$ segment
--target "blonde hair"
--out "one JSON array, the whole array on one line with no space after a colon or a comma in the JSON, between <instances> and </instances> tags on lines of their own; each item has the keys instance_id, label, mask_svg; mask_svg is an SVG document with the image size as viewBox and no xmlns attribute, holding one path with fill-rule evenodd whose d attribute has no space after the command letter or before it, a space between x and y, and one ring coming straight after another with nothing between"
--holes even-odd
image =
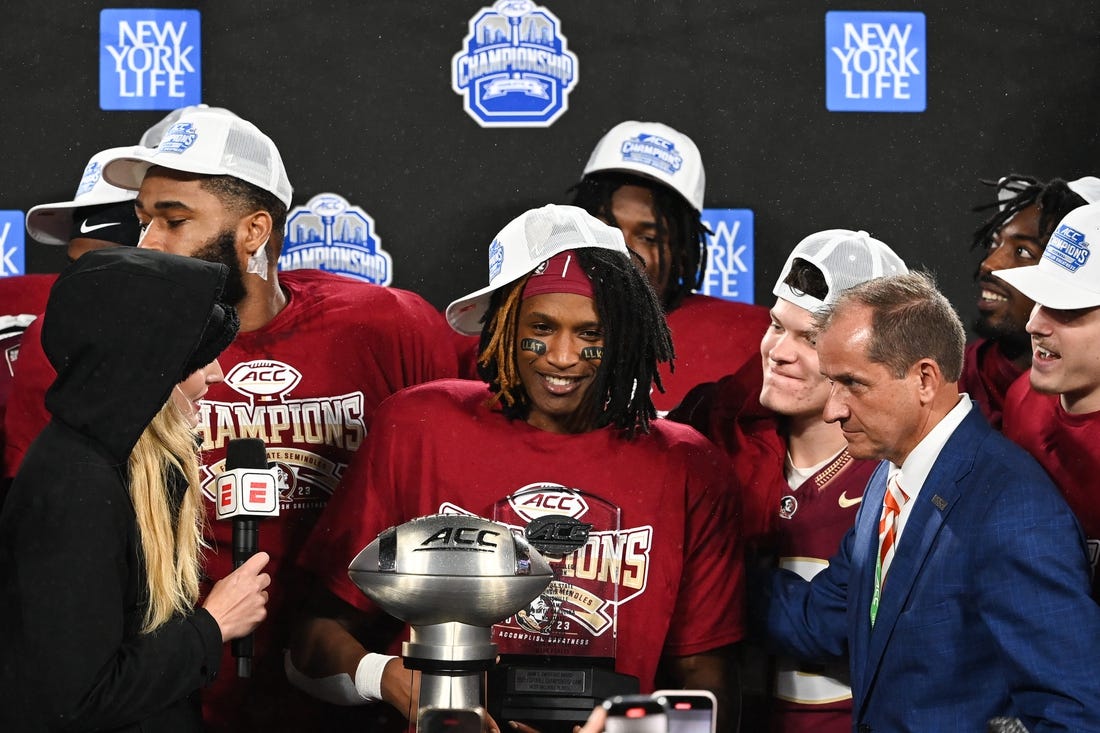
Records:
<instances>
[{"instance_id":1,"label":"blonde hair","mask_svg":"<svg viewBox=\"0 0 1100 733\"><path fill-rule=\"evenodd\" d=\"M130 480L129 491L136 515L145 570L148 598L142 633L152 632L178 613L189 613L198 599L202 549L206 546L203 537L205 515L199 483L196 436L170 398L142 433L129 457ZM175 522L170 504L170 486L175 472L181 475L186 485Z\"/></svg>"}]
</instances>

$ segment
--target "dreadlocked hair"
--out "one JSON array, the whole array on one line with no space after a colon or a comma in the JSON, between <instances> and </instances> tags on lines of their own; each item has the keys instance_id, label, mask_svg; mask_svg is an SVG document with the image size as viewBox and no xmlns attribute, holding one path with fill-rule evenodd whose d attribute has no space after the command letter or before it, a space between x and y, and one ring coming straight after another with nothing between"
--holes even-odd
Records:
<instances>
[{"instance_id":1,"label":"dreadlocked hair","mask_svg":"<svg viewBox=\"0 0 1100 733\"><path fill-rule=\"evenodd\" d=\"M480 339L477 369L479 376L489 385L495 401L500 401L505 414L512 418L525 418L529 404L528 397L519 375L516 357L516 339L522 294L531 275L529 273L516 281L493 292L485 318L485 322Z\"/></svg>"},{"instance_id":2,"label":"dreadlocked hair","mask_svg":"<svg viewBox=\"0 0 1100 733\"><path fill-rule=\"evenodd\" d=\"M612 213L612 197L615 191L625 185L639 186L652 191L659 236L667 237L671 260L666 262L664 252L660 254L659 270L662 280L668 272L666 292L658 294L667 313L680 305L687 296L702 286L707 263L707 227L703 224L699 213L681 196L671 188L640 176L617 172L600 172L587 175L569 190L575 192L573 204L614 226L618 226Z\"/></svg>"},{"instance_id":3,"label":"dreadlocked hair","mask_svg":"<svg viewBox=\"0 0 1100 733\"><path fill-rule=\"evenodd\" d=\"M604 331L604 355L579 416L578 424L595 429L611 425L619 428L626 440L646 431L657 413L650 395L651 385L664 392L658 370L659 362L672 362L674 355L672 340L660 303L644 274L623 254L599 248L581 248L574 251L580 264L592 281L597 314ZM512 419L527 419L530 402L518 373L516 338L523 291L529 275L508 286L500 289L492 295L481 338L478 373L501 403L504 414Z\"/></svg>"},{"instance_id":4,"label":"dreadlocked hair","mask_svg":"<svg viewBox=\"0 0 1100 733\"><path fill-rule=\"evenodd\" d=\"M972 248L984 249L988 247L993 238L1013 216L1034 204L1039 207L1039 239L1045 245L1055 227L1067 213L1087 203L1084 199L1070 189L1065 180L1057 178L1045 183L1033 177L1017 174L1011 174L997 181L981 180L983 184L994 187L999 195L1002 191L1015 193L1010 197L975 207L972 211L979 212L995 208L998 210L973 234Z\"/></svg>"}]
</instances>

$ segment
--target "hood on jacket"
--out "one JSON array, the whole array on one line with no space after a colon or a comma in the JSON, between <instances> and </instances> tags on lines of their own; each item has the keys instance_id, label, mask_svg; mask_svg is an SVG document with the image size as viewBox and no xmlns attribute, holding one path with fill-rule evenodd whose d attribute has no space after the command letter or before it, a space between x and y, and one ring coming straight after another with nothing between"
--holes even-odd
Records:
<instances>
[{"instance_id":1,"label":"hood on jacket","mask_svg":"<svg viewBox=\"0 0 1100 733\"><path fill-rule=\"evenodd\" d=\"M157 251L131 248L112 248L87 253L63 271L51 289L42 330L43 350L58 374L46 395L46 405L54 418L103 445L115 460L124 462L144 429L169 398L173 387L191 372L213 360L234 338L239 323L234 308L218 302L229 270L223 265Z\"/></svg>"}]
</instances>

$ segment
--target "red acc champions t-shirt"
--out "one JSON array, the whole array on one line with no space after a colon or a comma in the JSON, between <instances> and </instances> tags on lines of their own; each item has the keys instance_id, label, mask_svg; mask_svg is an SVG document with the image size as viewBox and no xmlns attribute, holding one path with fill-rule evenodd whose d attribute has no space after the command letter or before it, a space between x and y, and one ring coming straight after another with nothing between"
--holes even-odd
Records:
<instances>
[{"instance_id":1,"label":"red acc champions t-shirt","mask_svg":"<svg viewBox=\"0 0 1100 733\"><path fill-rule=\"evenodd\" d=\"M534 490L533 498L509 509L522 520L528 507L550 501L558 506L571 488L608 500L622 510L618 540L595 527L585 546L559 568L562 585L551 594L557 620L574 626L576 644L565 653L583 655L586 643L599 645L614 628L607 620L618 612L617 671L638 676L643 691L652 690L659 656L698 654L738 641L743 635L743 572L736 498L725 459L692 428L658 419L649 432L628 442L612 427L575 435L544 432L486 406L490 392L480 381L445 380L403 391L386 401L376 414L369 447L353 461L341 490L326 510L304 555L304 562L341 599L367 612L375 609L347 575L348 562L383 530L417 517L437 513L471 514L492 519L495 504L524 489ZM497 633L510 643L524 641L522 625L515 617ZM586 523L594 512L583 502L569 504L576 519ZM617 599L607 593L607 580L618 583ZM541 613L529 607L530 623Z\"/></svg>"}]
</instances>

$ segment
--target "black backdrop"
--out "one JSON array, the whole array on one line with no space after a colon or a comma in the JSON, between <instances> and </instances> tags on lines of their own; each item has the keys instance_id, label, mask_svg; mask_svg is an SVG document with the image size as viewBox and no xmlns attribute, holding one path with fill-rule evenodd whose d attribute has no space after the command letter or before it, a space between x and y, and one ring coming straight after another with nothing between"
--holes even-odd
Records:
<instances>
[{"instance_id":1,"label":"black backdrop","mask_svg":"<svg viewBox=\"0 0 1100 733\"><path fill-rule=\"evenodd\" d=\"M98 12L105 7L197 8L202 14L203 102L229 108L261 126L280 147L300 205L319 192L336 192L372 215L383 247L394 256L394 285L417 291L438 306L485 283L487 242L514 214L546 202L564 203L594 143L609 127L624 119L661 120L691 135L702 150L708 177L706 206L748 208L755 212L757 302L770 303L770 287L791 247L806 233L830 227L864 228L893 246L908 262L932 270L965 319L974 315L970 234L981 219L969 209L990 196L976 181L1014 171L1045 177L1100 174L1100 4L1092 0L895 2L782 0L546 0L540 3L557 15L581 70L566 113L548 129L482 129L467 115L450 85L450 60L462 45L469 19L489 0L282 2L55 2L8 0L3 10L0 76L2 164L0 210L71 198L86 159L101 148L132 143L164 112L103 112L98 103ZM927 24L927 110L922 113L830 113L825 109L824 16L827 10L924 11ZM27 270L54 271L64 265L62 249L27 242Z\"/></svg>"}]
</instances>

